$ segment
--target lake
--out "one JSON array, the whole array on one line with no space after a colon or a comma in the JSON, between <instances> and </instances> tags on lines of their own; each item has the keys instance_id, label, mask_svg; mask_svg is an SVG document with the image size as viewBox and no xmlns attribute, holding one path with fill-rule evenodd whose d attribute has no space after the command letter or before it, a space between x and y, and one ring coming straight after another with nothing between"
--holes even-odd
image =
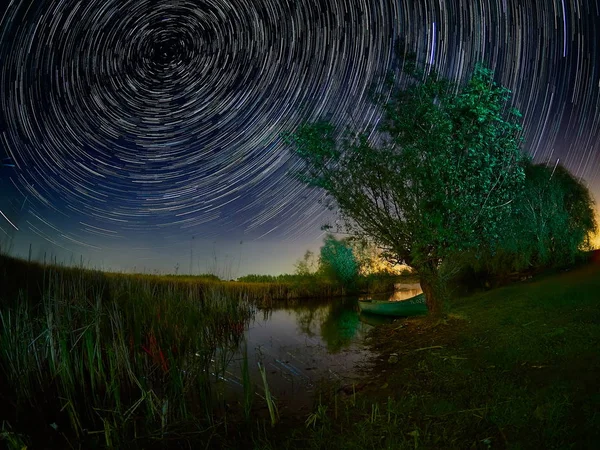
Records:
<instances>
[{"instance_id":1,"label":"lake","mask_svg":"<svg viewBox=\"0 0 600 450\"><path fill-rule=\"evenodd\" d=\"M277 401L280 411L288 409L298 413L313 411L313 402L320 386L324 383L350 386L361 378L369 367L369 362L374 355L365 347L365 338L370 329L377 324L393 322L393 318L380 316L360 315L358 305L358 296L326 300L308 299L282 302L269 309L259 309L245 331L245 345L229 352L222 350L216 354L222 368L225 364L228 368L219 375L220 392L228 402L239 401L243 393L242 368L244 357L244 348L247 348L250 378L257 395L255 402L263 402L263 383L258 367L259 362L266 368L269 389ZM423 292L411 285L409 289L397 291L392 295L373 297L377 299L402 300Z\"/></svg>"}]
</instances>

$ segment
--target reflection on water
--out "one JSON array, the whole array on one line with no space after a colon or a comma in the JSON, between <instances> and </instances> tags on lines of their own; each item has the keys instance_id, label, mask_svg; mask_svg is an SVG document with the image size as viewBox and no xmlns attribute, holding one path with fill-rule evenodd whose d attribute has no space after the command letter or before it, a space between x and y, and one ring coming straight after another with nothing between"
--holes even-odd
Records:
<instances>
[{"instance_id":1,"label":"reflection on water","mask_svg":"<svg viewBox=\"0 0 600 450\"><path fill-rule=\"evenodd\" d=\"M388 299L390 301L399 301L406 300L422 293L422 289L418 288L419 289L412 288L414 289L405 289L394 292Z\"/></svg>"},{"instance_id":2,"label":"reflection on water","mask_svg":"<svg viewBox=\"0 0 600 450\"><path fill-rule=\"evenodd\" d=\"M250 323L245 335L251 379L258 393L262 394L262 383L256 362L260 362L267 368L267 376L270 390L280 403L288 405L293 401L293 410L310 410L317 383L322 380L334 380L344 384L350 383L358 378L360 368L367 365L370 354L363 344L364 337L372 325L359 320L357 298L325 300L302 300L259 312L254 321ZM239 350L231 356L231 361L224 375L227 391L234 396L242 393L241 373L243 358L243 351Z\"/></svg>"},{"instance_id":3,"label":"reflection on water","mask_svg":"<svg viewBox=\"0 0 600 450\"><path fill-rule=\"evenodd\" d=\"M263 395L263 386L257 364L261 362L266 369L270 391L276 398L279 405L301 412L311 410L315 392L320 381L335 381L341 384L349 384L358 379L361 368L367 367L371 354L363 345L366 334L373 326L392 322L395 318L359 314L358 297L341 299L321 300L300 300L277 304L272 308L260 310L245 332L251 381L258 395ZM223 362L229 361L226 371L222 374L221 383L227 397L231 399L240 399L244 388L241 377L244 351L238 350L223 356ZM422 293L421 287L417 284L405 286L391 295L372 297L381 300L401 301Z\"/></svg>"},{"instance_id":4,"label":"reflection on water","mask_svg":"<svg viewBox=\"0 0 600 450\"><path fill-rule=\"evenodd\" d=\"M326 343L329 352L336 353L351 345L352 341L357 335L360 325L360 323L356 309L356 301L350 302L341 302L332 304L325 319L320 323L320 333L321 337Z\"/></svg>"},{"instance_id":5,"label":"reflection on water","mask_svg":"<svg viewBox=\"0 0 600 450\"><path fill-rule=\"evenodd\" d=\"M395 317L382 315L362 313L358 316L360 321L369 325L374 326L390 323L398 319Z\"/></svg>"}]
</instances>

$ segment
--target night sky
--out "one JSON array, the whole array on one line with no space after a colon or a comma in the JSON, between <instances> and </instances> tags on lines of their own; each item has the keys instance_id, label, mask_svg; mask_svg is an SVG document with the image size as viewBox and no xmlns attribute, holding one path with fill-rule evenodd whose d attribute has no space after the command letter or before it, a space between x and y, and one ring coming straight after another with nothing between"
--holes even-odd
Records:
<instances>
[{"instance_id":1,"label":"night sky","mask_svg":"<svg viewBox=\"0 0 600 450\"><path fill-rule=\"evenodd\" d=\"M323 237L320 228L332 215L318 202L323 193L305 188L286 174L298 165L279 135L295 129L301 122L325 117L341 126L349 123L372 135L380 117L367 96L371 83L384 90L382 74L398 68L393 45L400 38L425 61L452 80L464 80L480 60L496 71L496 81L514 91L514 104L523 114L525 149L537 162L560 163L587 182L595 198L600 200L600 0L206 0L202 1L132 0L11 0L0 12L0 155L5 165L0 170L0 243L13 239L13 253L27 256L31 242L32 258L54 255L61 261L106 269L173 272L179 263L179 273L213 271L230 278L248 274L293 272L293 263L308 249L317 250Z\"/></svg>"}]
</instances>

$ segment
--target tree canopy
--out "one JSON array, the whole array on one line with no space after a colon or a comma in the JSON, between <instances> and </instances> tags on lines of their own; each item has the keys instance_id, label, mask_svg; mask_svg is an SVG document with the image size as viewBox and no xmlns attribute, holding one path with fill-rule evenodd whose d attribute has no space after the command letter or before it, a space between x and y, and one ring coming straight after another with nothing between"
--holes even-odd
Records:
<instances>
[{"instance_id":1,"label":"tree canopy","mask_svg":"<svg viewBox=\"0 0 600 450\"><path fill-rule=\"evenodd\" d=\"M524 156L521 151L521 127L518 122L521 116L517 110L509 108L510 92L493 81L493 72L478 65L465 85L459 86L440 76L432 70L427 74L411 67L409 83L397 81L385 103L381 103L383 115L378 130L383 138L381 144L374 145L366 134L347 129L338 131L331 122L321 121L303 124L285 138L305 165L294 174L304 183L324 189L336 205L349 231L372 239L386 251L386 256L395 262L407 264L419 272L430 312L440 313L443 295L443 284L438 271L440 263L458 252L491 248L498 244L503 221L511 214L512 204L524 181Z\"/></svg>"},{"instance_id":2,"label":"tree canopy","mask_svg":"<svg viewBox=\"0 0 600 450\"><path fill-rule=\"evenodd\" d=\"M549 166L527 162L525 169L526 178L523 189L516 198L509 220L505 220L501 244L490 254L474 259L470 264L476 269L483 269L493 274L497 274L533 268L565 266L574 263L581 251L591 250L591 239L597 228L594 211L594 202L586 186L561 165Z\"/></svg>"}]
</instances>

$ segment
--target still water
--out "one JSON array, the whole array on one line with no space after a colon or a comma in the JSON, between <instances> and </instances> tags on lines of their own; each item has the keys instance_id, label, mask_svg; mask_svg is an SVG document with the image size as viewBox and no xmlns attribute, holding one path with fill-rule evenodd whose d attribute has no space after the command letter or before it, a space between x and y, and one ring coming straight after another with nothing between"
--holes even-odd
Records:
<instances>
[{"instance_id":1,"label":"still water","mask_svg":"<svg viewBox=\"0 0 600 450\"><path fill-rule=\"evenodd\" d=\"M276 304L274 308L259 310L245 332L245 343L237 351L221 355L226 361L227 368L218 379L228 398L239 397L243 391L242 368L245 350L247 352L250 377L258 398L264 394L263 382L258 369L259 362L266 368L268 385L280 408L290 408L297 412L312 410L313 401L323 383L333 383L338 386L351 385L363 375L373 355L365 346L365 338L369 330L377 324L392 322L392 318L380 316L360 315L357 297L327 300L300 300ZM391 296L378 296L373 298L385 300L402 300L419 294L422 290L413 288L397 291Z\"/></svg>"}]
</instances>

